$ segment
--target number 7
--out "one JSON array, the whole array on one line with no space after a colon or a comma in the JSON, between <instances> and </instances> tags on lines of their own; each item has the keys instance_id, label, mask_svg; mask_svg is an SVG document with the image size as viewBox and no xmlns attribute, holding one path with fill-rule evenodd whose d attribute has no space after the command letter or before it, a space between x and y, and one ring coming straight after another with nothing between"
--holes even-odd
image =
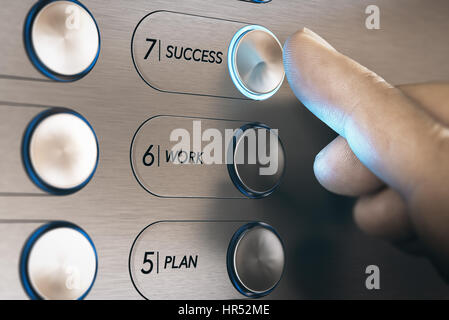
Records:
<instances>
[{"instance_id":1,"label":"number 7","mask_svg":"<svg viewBox=\"0 0 449 320\"><path fill-rule=\"evenodd\" d=\"M151 39L147 38L146 40L147 42L151 42L150 48L149 49L144 58L146 60L150 54L155 45L157 41L156 39Z\"/></svg>"}]
</instances>

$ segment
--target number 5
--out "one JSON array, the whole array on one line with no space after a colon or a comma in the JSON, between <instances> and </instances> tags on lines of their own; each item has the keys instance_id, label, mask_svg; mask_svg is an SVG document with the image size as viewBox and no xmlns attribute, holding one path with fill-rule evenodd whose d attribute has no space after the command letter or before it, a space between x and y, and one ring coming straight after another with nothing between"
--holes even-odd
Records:
<instances>
[{"instance_id":1,"label":"number 5","mask_svg":"<svg viewBox=\"0 0 449 320\"><path fill-rule=\"evenodd\" d=\"M143 264L149 263L149 267L146 271L143 267L141 270L142 273L144 274L148 274L152 272L153 268L153 262L149 257L150 255L154 255L154 252L145 252L144 257Z\"/></svg>"}]
</instances>

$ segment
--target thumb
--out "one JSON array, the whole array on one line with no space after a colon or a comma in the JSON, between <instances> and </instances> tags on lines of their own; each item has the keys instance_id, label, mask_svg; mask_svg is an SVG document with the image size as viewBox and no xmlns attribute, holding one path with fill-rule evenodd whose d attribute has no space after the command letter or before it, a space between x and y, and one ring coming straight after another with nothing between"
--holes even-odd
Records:
<instances>
[{"instance_id":1,"label":"thumb","mask_svg":"<svg viewBox=\"0 0 449 320\"><path fill-rule=\"evenodd\" d=\"M438 169L430 164L435 162L434 155L441 153L441 137L448 134L446 129L394 87L377 75L334 49L322 38L308 29L303 29L290 37L284 45L284 63L287 79L297 98L313 113L335 131L346 139L352 150L365 166L381 179L407 197L411 196L417 186L438 174Z\"/></svg>"}]
</instances>

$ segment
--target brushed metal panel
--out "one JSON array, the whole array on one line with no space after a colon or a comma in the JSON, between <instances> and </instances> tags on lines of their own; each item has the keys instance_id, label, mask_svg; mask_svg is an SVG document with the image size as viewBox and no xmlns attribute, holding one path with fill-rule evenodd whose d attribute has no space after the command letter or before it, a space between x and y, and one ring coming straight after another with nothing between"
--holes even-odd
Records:
<instances>
[{"instance_id":1,"label":"brushed metal panel","mask_svg":"<svg viewBox=\"0 0 449 320\"><path fill-rule=\"evenodd\" d=\"M28 238L44 221L40 222L36 221L30 222L10 221L8 222L0 222L0 271L0 299L27 299L28 297L22 286L19 270L19 263L23 246Z\"/></svg>"},{"instance_id":2,"label":"brushed metal panel","mask_svg":"<svg viewBox=\"0 0 449 320\"><path fill-rule=\"evenodd\" d=\"M23 40L23 28L25 21L28 12L36 1L34 0L11 1L5 0L1 0L0 3L2 10L0 10L0 27L2 44L0 48L0 55L3 59L0 59L0 76L15 76L27 78L46 80L44 76L37 71L28 59Z\"/></svg>"},{"instance_id":3,"label":"brushed metal panel","mask_svg":"<svg viewBox=\"0 0 449 320\"><path fill-rule=\"evenodd\" d=\"M9 103L67 107L81 113L92 125L99 139L100 153L99 167L91 182L77 193L64 197L0 196L0 219L44 220L67 220L79 225L88 232L95 244L99 255L98 277L88 299L140 299L139 295L133 287L128 273L128 256L131 245L138 232L150 223L161 220L258 220L268 222L282 235L288 257L284 279L269 298L432 298L449 296L448 288L425 259L404 255L381 241L362 235L352 223L351 214L352 201L328 193L317 183L312 171L313 158L335 135L298 102L285 82L275 96L263 102L165 93L152 89L141 80L133 65L131 55L131 35L138 22L147 13L158 10L168 10L240 21L249 21L266 26L283 42L294 31L304 26L318 32L338 49L369 67L394 84L449 79L447 31L449 27L449 3L445 0L366 0L354 2L349 0L273 1L265 5L256 5L240 1L163 0L110 1L88 0L82 1L95 16L102 36L102 47L98 63L86 77L74 83L59 83L48 81L20 81L14 77L43 78L28 61L22 45L22 23L33 1L16 1L0 0L1 9L0 48L0 100ZM129 159L129 150L133 134L145 119L167 113L181 116L257 120L279 129L286 153L287 165L285 178L278 191L265 199L253 200L229 199L165 199L153 196L141 188L133 176ZM382 290L375 292L364 289L365 267L370 264L380 264L383 282ZM364 9L370 3L381 7L381 31L366 30L364 26ZM12 123L4 124L2 115L2 132L20 132ZM209 36L201 38L201 46L209 46ZM202 74L197 73L190 82L201 82ZM11 246L10 254L15 255L18 249ZM183 29L191 29L189 25L179 25ZM20 145L16 142L8 142L8 146ZM24 118L31 116L25 112Z\"/></svg>"},{"instance_id":4,"label":"brushed metal panel","mask_svg":"<svg viewBox=\"0 0 449 320\"><path fill-rule=\"evenodd\" d=\"M24 132L28 124L37 114L45 109L45 107L38 106L8 105L2 105L0 101L0 138L0 148L2 156L0 159L0 190L0 195L29 193L34 195L45 194L31 182L25 170L22 162L21 147Z\"/></svg>"}]
</instances>

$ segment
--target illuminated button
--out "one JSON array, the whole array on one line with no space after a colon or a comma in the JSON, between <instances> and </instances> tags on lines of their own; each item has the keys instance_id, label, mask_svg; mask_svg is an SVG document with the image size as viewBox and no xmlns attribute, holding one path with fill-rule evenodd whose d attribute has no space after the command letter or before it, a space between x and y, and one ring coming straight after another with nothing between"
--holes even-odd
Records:
<instances>
[{"instance_id":1,"label":"illuminated button","mask_svg":"<svg viewBox=\"0 0 449 320\"><path fill-rule=\"evenodd\" d=\"M250 25L239 30L235 35L231 41L228 52L228 65L231 78L239 91L247 97L257 100L263 100L268 98L275 94L282 84L284 78L283 55L283 51L282 46L273 33L263 27L255 25Z\"/></svg>"},{"instance_id":2,"label":"illuminated button","mask_svg":"<svg viewBox=\"0 0 449 320\"><path fill-rule=\"evenodd\" d=\"M90 238L81 228L66 222L54 222L41 227L32 234L25 245L22 254L20 266L22 282L27 293L33 299L42 299L69 300L82 299L87 295L95 280L97 269L97 256L95 248Z\"/></svg>"},{"instance_id":3,"label":"illuminated button","mask_svg":"<svg viewBox=\"0 0 449 320\"><path fill-rule=\"evenodd\" d=\"M266 295L272 291L278 284L283 274L285 258L283 245L279 236L272 227L264 223L254 222L243 226L235 233L231 241L228 251L227 261L228 267L228 272L235 287L244 295L254 297Z\"/></svg>"},{"instance_id":4,"label":"illuminated button","mask_svg":"<svg viewBox=\"0 0 449 320\"><path fill-rule=\"evenodd\" d=\"M25 133L23 144L23 156L25 166L30 177L39 187L48 192L56 194L66 194L74 192L85 186L92 177L96 168L98 159L98 146L95 134L87 120L77 113L66 109L50 109L39 114L32 120Z\"/></svg>"},{"instance_id":5,"label":"illuminated button","mask_svg":"<svg viewBox=\"0 0 449 320\"><path fill-rule=\"evenodd\" d=\"M248 124L239 129L234 137L232 152L232 160L228 167L228 171L234 184L242 193L251 198L261 198L269 195L279 186L282 179L285 167L285 156L282 143L275 131L262 124L254 123L256 124Z\"/></svg>"},{"instance_id":6,"label":"illuminated button","mask_svg":"<svg viewBox=\"0 0 449 320\"><path fill-rule=\"evenodd\" d=\"M98 28L94 19L90 12L82 4L77 1L70 1L55 0L51 1L39 1L31 10L26 21L25 30L25 40L28 53L32 61L39 70L52 79L63 81L71 81L81 78L91 70L95 64L97 60L100 48L100 36Z\"/></svg>"}]
</instances>

